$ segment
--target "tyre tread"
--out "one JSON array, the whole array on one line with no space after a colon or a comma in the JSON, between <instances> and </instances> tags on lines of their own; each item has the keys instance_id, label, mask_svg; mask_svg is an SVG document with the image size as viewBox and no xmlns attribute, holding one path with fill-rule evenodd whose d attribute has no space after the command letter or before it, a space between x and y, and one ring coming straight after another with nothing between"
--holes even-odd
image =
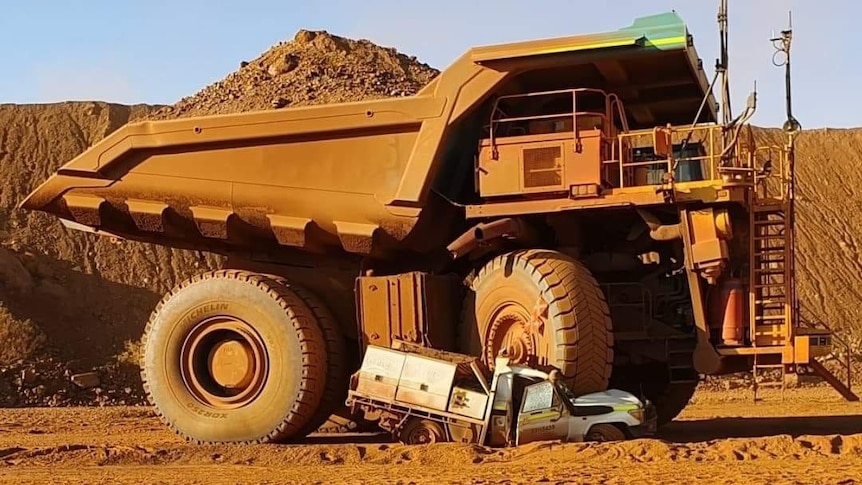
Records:
<instances>
[{"instance_id":1,"label":"tyre tread","mask_svg":"<svg viewBox=\"0 0 862 485\"><path fill-rule=\"evenodd\" d=\"M242 270L220 269L195 275L177 285L166 294L155 307L145 327L143 339L144 346L153 331L160 312L171 299L190 286L210 280L225 279L237 280L251 285L264 292L284 309L297 335L302 353L302 378L299 384L299 393L292 407L285 415L280 424L264 436L257 439L241 442L247 444L278 442L298 436L320 405L325 393L324 389L327 377L326 345L322 330L315 325L316 317L300 296L293 290L282 286L267 276ZM218 442L199 440L185 434L162 412L152 396L151 386L142 361L141 379L144 391L150 404L161 421L174 432L188 441L198 444L214 444Z\"/></svg>"}]
</instances>

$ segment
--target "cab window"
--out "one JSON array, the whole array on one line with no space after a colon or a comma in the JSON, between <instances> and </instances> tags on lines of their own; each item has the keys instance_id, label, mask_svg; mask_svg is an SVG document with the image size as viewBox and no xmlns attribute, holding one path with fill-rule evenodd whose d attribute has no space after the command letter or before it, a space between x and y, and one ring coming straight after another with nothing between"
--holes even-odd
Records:
<instances>
[{"instance_id":1,"label":"cab window","mask_svg":"<svg viewBox=\"0 0 862 485\"><path fill-rule=\"evenodd\" d=\"M521 412L526 413L554 408L558 407L560 403L559 397L555 391L553 384L548 381L544 381L528 386L525 391L522 408Z\"/></svg>"}]
</instances>

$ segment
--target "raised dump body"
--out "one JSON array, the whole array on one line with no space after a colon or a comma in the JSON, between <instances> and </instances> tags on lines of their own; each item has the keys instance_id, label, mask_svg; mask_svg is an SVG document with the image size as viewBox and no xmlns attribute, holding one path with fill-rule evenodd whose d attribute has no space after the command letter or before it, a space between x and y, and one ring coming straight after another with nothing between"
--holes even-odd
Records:
<instances>
[{"instance_id":1,"label":"raised dump body","mask_svg":"<svg viewBox=\"0 0 862 485\"><path fill-rule=\"evenodd\" d=\"M629 121L633 128L647 128L666 123L689 123L708 86L684 24L675 13L638 19L629 27L606 34L578 36L477 48L467 52L414 97L132 124L118 130L63 167L23 202L25 208L49 212L72 222L118 236L174 246L217 250L293 247L333 253L369 253L371 249L425 252L444 246L458 227L459 207L434 194L439 193L458 203L472 202L473 158L497 94L584 86L614 90L629 107ZM700 121L714 121L714 103L710 101Z\"/></svg>"}]
</instances>

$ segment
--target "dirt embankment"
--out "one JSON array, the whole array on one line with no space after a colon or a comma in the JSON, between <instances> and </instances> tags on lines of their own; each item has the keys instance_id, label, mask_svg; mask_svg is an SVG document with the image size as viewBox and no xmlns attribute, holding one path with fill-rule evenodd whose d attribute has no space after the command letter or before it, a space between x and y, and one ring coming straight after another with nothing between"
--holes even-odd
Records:
<instances>
[{"instance_id":1,"label":"dirt embankment","mask_svg":"<svg viewBox=\"0 0 862 485\"><path fill-rule=\"evenodd\" d=\"M0 392L0 405L106 402L138 402L139 388L133 367L116 365L116 356L125 354L127 343L137 341L150 312L162 294L188 275L218 266L219 257L135 243L114 244L110 240L64 229L55 218L14 209L18 202L60 166L126 122L143 119L161 119L409 95L415 93L439 72L409 56L363 41L350 40L320 32L300 31L293 40L278 44L256 58L240 64L238 71L169 107L125 106L93 102L44 105L0 105L0 174L4 182L0 198L0 336L0 386L14 392ZM859 254L862 232L856 224L862 214L862 165L857 161L862 150L862 130L807 131L799 137L799 214L801 295L812 313L835 327L862 334L862 258ZM78 372L102 365L106 389L80 389L69 384L65 371ZM776 131L761 134L780 143ZM37 364L15 364L22 359L37 360Z\"/></svg>"}]
</instances>

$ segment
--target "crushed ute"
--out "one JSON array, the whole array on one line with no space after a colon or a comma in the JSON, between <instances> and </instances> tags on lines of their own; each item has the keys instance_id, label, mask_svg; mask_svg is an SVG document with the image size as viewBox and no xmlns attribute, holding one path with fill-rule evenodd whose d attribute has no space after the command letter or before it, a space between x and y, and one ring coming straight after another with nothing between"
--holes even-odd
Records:
<instances>
[{"instance_id":1,"label":"crushed ute","mask_svg":"<svg viewBox=\"0 0 862 485\"><path fill-rule=\"evenodd\" d=\"M577 396L558 378L556 369L549 374L532 368L509 364L509 358L505 355L495 358L495 370L489 379L480 360L474 357L431 349L395 340L392 349L374 346L367 347L361 368L352 378L347 403L353 410L362 412L365 418L375 421L405 444L422 444L451 441L496 446L519 445L535 441L559 440L566 442L591 441L615 441L652 435L656 429L656 418L654 406L625 391L609 390Z\"/></svg>"},{"instance_id":2,"label":"crushed ute","mask_svg":"<svg viewBox=\"0 0 862 485\"><path fill-rule=\"evenodd\" d=\"M640 18L618 31L471 48L415 95L400 98L130 124L114 132L60 169L23 200L22 207L55 215L67 226L101 235L226 255L225 267L183 281L161 300L146 327L142 367L145 391L167 425L193 442L262 442L298 440L317 430L358 430L372 424L346 402L351 378L371 348L391 348L395 340L473 357L500 377L496 358L505 351L508 364L554 374L578 398L573 401L554 387L555 410L577 423L583 399L616 399L622 394L593 394L619 388L654 404L659 427L682 412L702 376L771 369L785 373L811 370L825 378L848 399L857 398L846 382L817 361L843 343L818 319L802 317L795 289L794 144L799 125L790 112L789 66L786 62L788 119L782 144L758 145L748 122L757 107L754 95L741 113L730 113L727 77L726 3L719 18L723 52L714 76L707 76L684 21L674 12ZM610 416L637 419L636 414L615 411L619 401L596 404ZM520 441L532 430L524 422L506 421ZM791 32L787 29L775 42L789 60ZM590 431L567 425L560 435L574 439ZM497 435L494 414L490 415L489 440ZM722 85L720 105L711 90Z\"/></svg>"}]
</instances>

